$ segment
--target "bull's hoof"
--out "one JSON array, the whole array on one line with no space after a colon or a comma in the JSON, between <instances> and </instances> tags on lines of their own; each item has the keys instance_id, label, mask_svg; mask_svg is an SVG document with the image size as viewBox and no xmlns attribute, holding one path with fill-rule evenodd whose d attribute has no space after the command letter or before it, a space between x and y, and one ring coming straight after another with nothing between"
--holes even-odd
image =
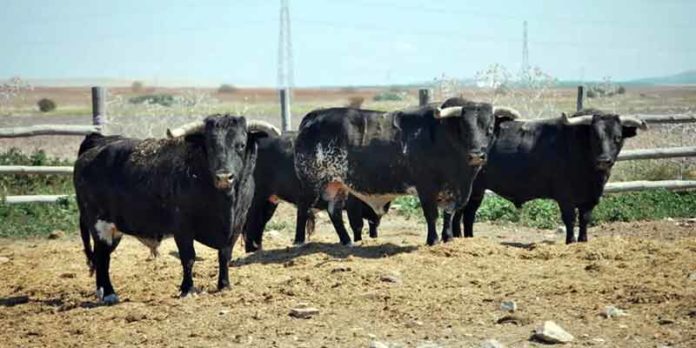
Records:
<instances>
[{"instance_id":1,"label":"bull's hoof","mask_svg":"<svg viewBox=\"0 0 696 348\"><path fill-rule=\"evenodd\" d=\"M357 244L355 244L351 241L350 241L343 243L343 242L341 243L343 246L351 248L355 246Z\"/></svg>"},{"instance_id":2,"label":"bull's hoof","mask_svg":"<svg viewBox=\"0 0 696 348\"><path fill-rule=\"evenodd\" d=\"M302 241L303 242L294 241L293 244L294 247L301 247L306 246L306 242Z\"/></svg>"},{"instance_id":3,"label":"bull's hoof","mask_svg":"<svg viewBox=\"0 0 696 348\"><path fill-rule=\"evenodd\" d=\"M199 296L200 290L194 287L191 287L190 289L186 291L182 291L180 295L180 298L184 299L189 298L195 298Z\"/></svg>"},{"instance_id":4,"label":"bull's hoof","mask_svg":"<svg viewBox=\"0 0 696 348\"><path fill-rule=\"evenodd\" d=\"M374 239L378 238L378 233L371 233L370 232L369 237Z\"/></svg>"},{"instance_id":5,"label":"bull's hoof","mask_svg":"<svg viewBox=\"0 0 696 348\"><path fill-rule=\"evenodd\" d=\"M432 240L427 240L426 243L428 246L433 246L439 244L440 240L438 239L434 239Z\"/></svg>"},{"instance_id":6,"label":"bull's hoof","mask_svg":"<svg viewBox=\"0 0 696 348\"><path fill-rule=\"evenodd\" d=\"M113 305L118 303L119 301L119 300L118 296L114 293L109 295L102 297L104 298L100 301L104 304L109 305Z\"/></svg>"},{"instance_id":7,"label":"bull's hoof","mask_svg":"<svg viewBox=\"0 0 696 348\"><path fill-rule=\"evenodd\" d=\"M568 239L566 239L566 244L572 244L577 242L577 239L576 241L575 237Z\"/></svg>"}]
</instances>

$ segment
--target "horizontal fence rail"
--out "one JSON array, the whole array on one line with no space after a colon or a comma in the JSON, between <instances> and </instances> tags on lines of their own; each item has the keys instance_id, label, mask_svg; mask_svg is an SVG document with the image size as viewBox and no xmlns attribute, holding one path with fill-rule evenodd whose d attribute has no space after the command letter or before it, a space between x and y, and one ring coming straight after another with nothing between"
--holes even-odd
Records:
<instances>
[{"instance_id":1,"label":"horizontal fence rail","mask_svg":"<svg viewBox=\"0 0 696 348\"><path fill-rule=\"evenodd\" d=\"M43 135L86 135L92 133L101 133L101 127L96 125L32 125L34 126L29 126L6 128L0 128L0 138L4 138L25 137Z\"/></svg>"},{"instance_id":2,"label":"horizontal fence rail","mask_svg":"<svg viewBox=\"0 0 696 348\"><path fill-rule=\"evenodd\" d=\"M640 114L633 114L629 116L638 118L650 124L666 124L689 123L696 123L696 114L684 114L662 115Z\"/></svg>"},{"instance_id":3,"label":"horizontal fence rail","mask_svg":"<svg viewBox=\"0 0 696 348\"><path fill-rule=\"evenodd\" d=\"M610 193L647 190L656 189L681 190L696 189L696 181L682 180L666 180L662 181L641 181L619 182L606 183L604 191L606 193Z\"/></svg>"},{"instance_id":4,"label":"horizontal fence rail","mask_svg":"<svg viewBox=\"0 0 696 348\"><path fill-rule=\"evenodd\" d=\"M3 200L5 204L12 204L35 203L55 203L63 199L65 199L75 196L73 195L22 195L20 196L5 196Z\"/></svg>"},{"instance_id":5,"label":"horizontal fence rail","mask_svg":"<svg viewBox=\"0 0 696 348\"><path fill-rule=\"evenodd\" d=\"M647 149L625 150L620 152L617 158L617 161L652 159L662 159L680 157L685 157L696 156L696 146L690 146L686 147L660 148L651 149Z\"/></svg>"},{"instance_id":6,"label":"horizontal fence rail","mask_svg":"<svg viewBox=\"0 0 696 348\"><path fill-rule=\"evenodd\" d=\"M9 165L7 166L0 166L0 174L33 174L56 175L69 175L73 173L73 166L17 166Z\"/></svg>"}]
</instances>

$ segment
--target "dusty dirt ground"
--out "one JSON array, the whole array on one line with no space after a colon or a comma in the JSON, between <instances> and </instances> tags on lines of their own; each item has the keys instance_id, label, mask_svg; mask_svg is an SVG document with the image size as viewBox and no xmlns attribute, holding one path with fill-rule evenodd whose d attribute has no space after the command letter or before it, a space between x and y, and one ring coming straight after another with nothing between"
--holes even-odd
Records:
<instances>
[{"instance_id":1,"label":"dusty dirt ground","mask_svg":"<svg viewBox=\"0 0 696 348\"><path fill-rule=\"evenodd\" d=\"M194 281L206 292L194 298L178 299L177 292L182 273L172 240L164 241L159 259L148 259L149 251L133 238L127 236L112 257L111 277L122 302L113 306L100 306L95 302L93 279L88 276L80 241L74 235L56 240L0 240L0 346L244 346L267 347L366 347L375 339L394 347L414 347L425 345L448 347L477 347L483 339L493 338L511 347L543 346L529 339L534 328L546 320L553 320L576 337L568 346L625 347L696 347L696 249L696 224L682 221L618 223L592 227L589 243L565 246L556 231L527 229L513 225L478 224L476 237L426 248L424 226L418 219L407 219L392 213L384 218L380 239L367 240L352 248L336 245L337 238L325 215L321 214L316 233L305 247L289 247L294 209L283 204L272 225L280 230L266 234L264 252L246 255L238 244L231 271L232 289L216 293L217 258L215 251L198 244ZM320 313L309 319L297 319L289 316L290 309L303 305L318 308ZM630 315L606 320L600 315L608 304L626 310ZM500 324L496 322L510 314L499 309L502 300L515 300L519 309Z\"/></svg>"}]
</instances>

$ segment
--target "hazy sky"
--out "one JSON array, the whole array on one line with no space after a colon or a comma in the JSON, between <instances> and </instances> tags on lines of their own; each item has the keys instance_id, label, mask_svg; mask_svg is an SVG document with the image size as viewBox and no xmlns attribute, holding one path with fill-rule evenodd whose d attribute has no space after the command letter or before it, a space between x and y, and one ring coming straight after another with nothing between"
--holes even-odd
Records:
<instances>
[{"instance_id":1,"label":"hazy sky","mask_svg":"<svg viewBox=\"0 0 696 348\"><path fill-rule=\"evenodd\" d=\"M542 1L498 0L476 1L450 0L289 0L296 86L406 83L432 80L435 76L469 77L493 63L499 63L515 71L519 69L522 53L522 21L528 20L530 63L561 79L600 79L605 76L620 80L669 74L696 68L696 1L658 0L624 0ZM275 86L277 75L279 0L198 0L194 1L156 0L91 0L3 0L0 4L0 79L15 76L40 79L103 78L159 80L184 80L216 84L224 82L244 86Z\"/></svg>"}]
</instances>

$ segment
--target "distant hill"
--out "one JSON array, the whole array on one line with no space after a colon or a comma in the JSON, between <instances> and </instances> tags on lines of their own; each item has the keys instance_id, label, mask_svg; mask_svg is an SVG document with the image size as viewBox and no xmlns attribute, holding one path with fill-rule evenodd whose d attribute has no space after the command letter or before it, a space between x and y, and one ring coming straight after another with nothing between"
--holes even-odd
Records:
<instances>
[{"instance_id":1,"label":"distant hill","mask_svg":"<svg viewBox=\"0 0 696 348\"><path fill-rule=\"evenodd\" d=\"M646 78L626 81L627 84L637 84L660 85L696 85L696 70L690 70L673 75L658 77Z\"/></svg>"}]
</instances>

